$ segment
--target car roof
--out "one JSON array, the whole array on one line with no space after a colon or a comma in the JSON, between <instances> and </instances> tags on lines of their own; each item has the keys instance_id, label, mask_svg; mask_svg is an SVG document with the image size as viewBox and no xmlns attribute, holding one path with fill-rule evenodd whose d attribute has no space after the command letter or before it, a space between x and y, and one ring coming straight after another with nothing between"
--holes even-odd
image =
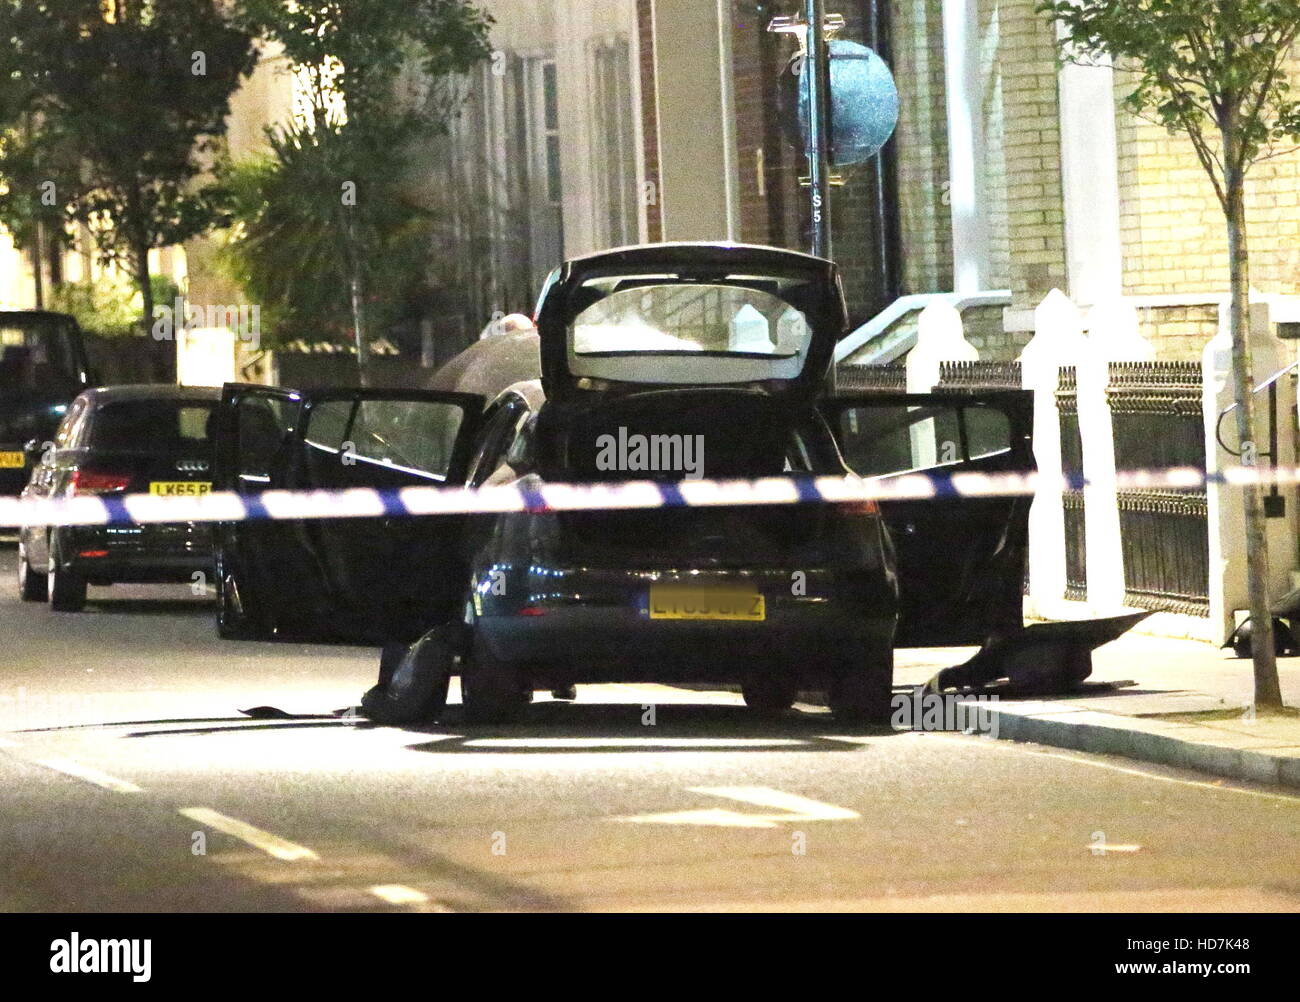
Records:
<instances>
[{"instance_id":1,"label":"car roof","mask_svg":"<svg viewBox=\"0 0 1300 1002\"><path fill-rule=\"evenodd\" d=\"M0 310L0 321L13 321L18 322L23 320L54 321L76 324L76 318L69 314L53 311L32 309L30 310Z\"/></svg>"},{"instance_id":2,"label":"car roof","mask_svg":"<svg viewBox=\"0 0 1300 1002\"><path fill-rule=\"evenodd\" d=\"M775 262L781 260L800 260L830 264L829 260L797 251L763 245L721 241L678 242L639 244L604 250L566 260L565 264L590 266L605 260L627 263L663 263L678 260L699 260L712 251L725 253L729 259Z\"/></svg>"},{"instance_id":3,"label":"car roof","mask_svg":"<svg viewBox=\"0 0 1300 1002\"><path fill-rule=\"evenodd\" d=\"M198 387L163 384L131 384L100 387L85 391L81 396L96 404L126 401L148 400L205 401L218 402L221 397L221 387Z\"/></svg>"}]
</instances>

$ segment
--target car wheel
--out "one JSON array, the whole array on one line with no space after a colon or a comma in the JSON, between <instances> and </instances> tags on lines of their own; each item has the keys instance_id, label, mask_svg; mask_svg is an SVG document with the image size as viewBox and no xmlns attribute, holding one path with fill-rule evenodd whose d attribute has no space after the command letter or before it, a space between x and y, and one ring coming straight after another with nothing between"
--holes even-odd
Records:
<instances>
[{"instance_id":1,"label":"car wheel","mask_svg":"<svg viewBox=\"0 0 1300 1002\"><path fill-rule=\"evenodd\" d=\"M377 723L397 725L429 722L437 719L445 708L450 680L455 665L456 651L453 632L443 626L427 633L408 648L398 645L386 645L381 656L379 683L366 692L362 699L362 709L366 716Z\"/></svg>"},{"instance_id":2,"label":"car wheel","mask_svg":"<svg viewBox=\"0 0 1300 1002\"><path fill-rule=\"evenodd\" d=\"M462 702L466 721L471 723L488 724L514 723L522 718L531 700L532 694L521 672L515 665L492 658L482 641L476 638L473 644L473 653L462 666L461 675Z\"/></svg>"},{"instance_id":3,"label":"car wheel","mask_svg":"<svg viewBox=\"0 0 1300 1002\"><path fill-rule=\"evenodd\" d=\"M27 557L26 548L20 539L18 549L17 580L21 601L32 602L42 602L47 600L47 581L46 576L36 574L32 571Z\"/></svg>"},{"instance_id":4,"label":"car wheel","mask_svg":"<svg viewBox=\"0 0 1300 1002\"><path fill-rule=\"evenodd\" d=\"M742 694L747 707L761 715L775 715L789 710L797 700L799 688L797 681L787 678L763 673L756 674L742 682Z\"/></svg>"},{"instance_id":5,"label":"car wheel","mask_svg":"<svg viewBox=\"0 0 1300 1002\"><path fill-rule=\"evenodd\" d=\"M836 719L843 722L876 725L888 725L891 717L893 666L893 653L891 649L886 656L876 655L865 662L842 667L831 680L827 695L830 710Z\"/></svg>"},{"instance_id":6,"label":"car wheel","mask_svg":"<svg viewBox=\"0 0 1300 1002\"><path fill-rule=\"evenodd\" d=\"M85 578L61 566L62 560L62 548L57 534L51 534L46 582L49 603L53 610L63 612L79 612L84 608L87 596L87 583Z\"/></svg>"}]
</instances>

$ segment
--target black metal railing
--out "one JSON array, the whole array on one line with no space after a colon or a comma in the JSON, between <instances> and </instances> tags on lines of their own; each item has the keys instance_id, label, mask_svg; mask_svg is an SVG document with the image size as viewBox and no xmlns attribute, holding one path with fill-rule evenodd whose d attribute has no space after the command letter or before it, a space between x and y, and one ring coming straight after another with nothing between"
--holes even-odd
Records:
<instances>
[{"instance_id":1,"label":"black metal railing","mask_svg":"<svg viewBox=\"0 0 1300 1002\"><path fill-rule=\"evenodd\" d=\"M1205 616L1209 614L1209 572L1207 498L1205 490L1170 491L1163 490L1123 490L1118 497L1127 604L1137 607ZM1206 468L1201 365L1193 362L1111 363L1107 396L1112 418L1117 470L1176 467Z\"/></svg>"},{"instance_id":2,"label":"black metal railing","mask_svg":"<svg viewBox=\"0 0 1300 1002\"><path fill-rule=\"evenodd\" d=\"M1087 597L1086 548L1086 517L1084 492L1080 488L1067 487L1062 494L1066 565L1065 599L1084 601ZM1082 479L1083 473L1083 453L1078 411L1076 367L1068 366L1059 369L1056 397L1059 418L1062 472L1065 477Z\"/></svg>"}]
</instances>

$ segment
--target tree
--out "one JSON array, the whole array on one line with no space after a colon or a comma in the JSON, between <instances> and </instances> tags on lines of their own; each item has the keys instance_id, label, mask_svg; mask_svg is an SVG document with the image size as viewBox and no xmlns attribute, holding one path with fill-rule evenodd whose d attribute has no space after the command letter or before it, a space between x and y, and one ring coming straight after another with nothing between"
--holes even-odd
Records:
<instances>
[{"instance_id":1,"label":"tree","mask_svg":"<svg viewBox=\"0 0 1300 1002\"><path fill-rule=\"evenodd\" d=\"M411 225L403 226L393 213L415 207L400 195L401 167L410 148L422 138L443 129L456 101L443 83L487 56L490 17L467 0L352 0L289 5L277 0L240 0L240 16L247 29L278 45L302 86L306 106L301 121L269 131L273 161L243 178L262 184L264 191L285 190L287 180L295 175L312 177L312 185L278 207L244 203L240 231L232 252L252 286L284 292L295 286L328 292L341 267L362 381L367 381L368 301L381 300L389 307L396 282L392 273L409 267L412 235L418 232L420 213L408 214ZM304 255L299 262L280 259L270 250L276 232L291 239Z\"/></svg>"},{"instance_id":2,"label":"tree","mask_svg":"<svg viewBox=\"0 0 1300 1002\"><path fill-rule=\"evenodd\" d=\"M1064 59L1087 63L1108 57L1137 75L1137 84L1126 103L1135 113L1152 115L1170 131L1187 136L1209 178L1224 213L1228 242L1230 282L1230 320L1237 431L1247 462L1254 452L1246 447L1255 437L1249 321L1249 265L1245 208L1245 182L1251 165L1278 152L1278 143L1300 144L1300 102L1293 98L1286 68L1300 33L1300 10L1294 0L1044 0L1037 9L1054 17L1063 28L1060 38ZM1268 556L1261 489L1245 488L1245 529L1256 707L1265 710L1282 707L1268 594Z\"/></svg>"},{"instance_id":3,"label":"tree","mask_svg":"<svg viewBox=\"0 0 1300 1002\"><path fill-rule=\"evenodd\" d=\"M62 0L56 5L33 0L0 0L0 129L7 133L0 172L16 171L7 187L21 198L36 198L24 173L42 150L75 156L76 170L55 182L66 222L82 222L92 230L102 260L122 266L132 277L143 301L146 327L154 314L147 258L152 249L175 245L208 231L225 219L221 192L207 177L225 133L230 97L257 60L251 35L232 24L222 0Z\"/></svg>"},{"instance_id":4,"label":"tree","mask_svg":"<svg viewBox=\"0 0 1300 1002\"><path fill-rule=\"evenodd\" d=\"M395 322L404 303L418 294L425 277L425 259L433 215L402 190L399 180L409 162L401 142L377 142L373 130L341 130L335 135L299 124L282 127L269 137L270 153L232 166L225 173L236 225L221 255L224 265L250 298L260 303L277 341L345 340L349 329L343 318L351 316L355 325L363 305L352 298L366 288L365 314L375 327ZM354 257L338 253L346 201L367 207L354 217L357 228L347 235L362 251ZM358 177L360 182L340 182L339 177Z\"/></svg>"}]
</instances>

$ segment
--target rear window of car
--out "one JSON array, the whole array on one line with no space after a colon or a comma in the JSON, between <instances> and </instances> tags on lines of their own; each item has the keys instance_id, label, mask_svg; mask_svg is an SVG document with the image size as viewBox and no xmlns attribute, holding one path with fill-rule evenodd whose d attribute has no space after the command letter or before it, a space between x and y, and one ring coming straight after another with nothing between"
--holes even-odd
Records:
<instances>
[{"instance_id":1,"label":"rear window of car","mask_svg":"<svg viewBox=\"0 0 1300 1002\"><path fill-rule=\"evenodd\" d=\"M10 320L0 321L0 391L39 391L74 380L76 373L69 342L73 333L64 325L42 319L34 319L21 324Z\"/></svg>"},{"instance_id":2,"label":"rear window of car","mask_svg":"<svg viewBox=\"0 0 1300 1002\"><path fill-rule=\"evenodd\" d=\"M144 399L108 402L97 408L90 424L90 447L98 449L147 452L200 448L209 444L209 420L215 408L215 402Z\"/></svg>"}]
</instances>

